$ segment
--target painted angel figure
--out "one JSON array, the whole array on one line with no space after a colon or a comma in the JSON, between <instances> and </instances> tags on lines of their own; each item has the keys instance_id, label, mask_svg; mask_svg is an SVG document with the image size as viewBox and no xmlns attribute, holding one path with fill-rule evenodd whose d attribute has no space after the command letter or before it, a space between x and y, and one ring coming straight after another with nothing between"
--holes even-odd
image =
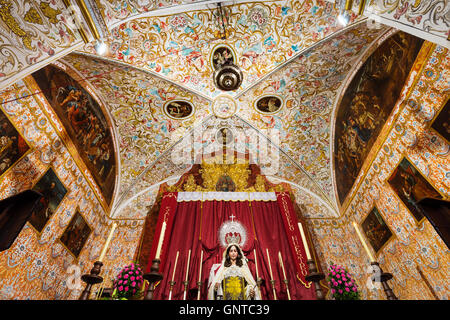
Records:
<instances>
[{"instance_id":1,"label":"painted angel figure","mask_svg":"<svg viewBox=\"0 0 450 320\"><path fill-rule=\"evenodd\" d=\"M261 300L259 292L257 289L257 284L248 268L247 261L240 247L237 243L230 243L224 252L222 263L213 265L210 271L208 289L208 300Z\"/></svg>"}]
</instances>

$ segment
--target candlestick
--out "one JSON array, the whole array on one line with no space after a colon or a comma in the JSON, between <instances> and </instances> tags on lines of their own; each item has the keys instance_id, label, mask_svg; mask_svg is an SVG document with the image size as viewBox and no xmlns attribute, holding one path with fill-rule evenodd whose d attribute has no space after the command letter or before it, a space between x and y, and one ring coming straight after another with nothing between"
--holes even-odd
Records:
<instances>
[{"instance_id":1,"label":"candlestick","mask_svg":"<svg viewBox=\"0 0 450 320\"><path fill-rule=\"evenodd\" d=\"M321 287L320 282L321 280L325 279L325 275L321 272L318 271L314 260L308 258L307 262L309 273L305 276L305 280L309 282L313 282L314 284L316 296L317 301L318 300L325 300L325 296Z\"/></svg>"},{"instance_id":2,"label":"candlestick","mask_svg":"<svg viewBox=\"0 0 450 320\"><path fill-rule=\"evenodd\" d=\"M284 266L282 259L281 253L280 250L278 254L279 258L280 266L281 266L284 278L284 280L283 280L286 286L287 296L288 294L288 300L291 300L290 292L288 286L288 282L285 271Z\"/></svg>"},{"instance_id":3,"label":"candlestick","mask_svg":"<svg viewBox=\"0 0 450 320\"><path fill-rule=\"evenodd\" d=\"M188 257L186 273L184 284L185 289L184 290L183 300L186 300L186 296L188 283L189 264L190 262L191 250L189 250Z\"/></svg>"},{"instance_id":4,"label":"candlestick","mask_svg":"<svg viewBox=\"0 0 450 320\"><path fill-rule=\"evenodd\" d=\"M259 276L258 266L257 261L256 250L254 249L255 264L256 270L256 279L257 287L259 292L259 296L261 296L261 291L260 287L262 283L263 280Z\"/></svg>"},{"instance_id":5,"label":"candlestick","mask_svg":"<svg viewBox=\"0 0 450 320\"><path fill-rule=\"evenodd\" d=\"M363 237L355 221L352 222L354 223L352 223L355 229L362 244L366 252L369 257L371 262L375 262L375 260L370 251L366 243L365 242Z\"/></svg>"},{"instance_id":6,"label":"candlestick","mask_svg":"<svg viewBox=\"0 0 450 320\"><path fill-rule=\"evenodd\" d=\"M398 298L397 298L388 284L387 281L393 278L393 275L390 273L383 272L378 262L371 262L371 266L375 266L376 272L376 274L371 277L372 281L381 282L386 295L388 300L398 300Z\"/></svg>"},{"instance_id":7,"label":"candlestick","mask_svg":"<svg viewBox=\"0 0 450 320\"><path fill-rule=\"evenodd\" d=\"M307 260L311 259L311 256L307 242L303 228L301 223L299 221L298 225L301 235L301 236L305 250L307 258Z\"/></svg>"},{"instance_id":8,"label":"candlestick","mask_svg":"<svg viewBox=\"0 0 450 320\"><path fill-rule=\"evenodd\" d=\"M276 296L275 285L275 279L274 281L271 267L270 258L269 252L267 247L266 250L268 261L269 268L271 279L270 281L272 285L274 297L274 300L277 300Z\"/></svg>"},{"instance_id":9,"label":"candlestick","mask_svg":"<svg viewBox=\"0 0 450 320\"><path fill-rule=\"evenodd\" d=\"M158 243L158 245L156 253L155 259L160 259L160 255L163 241L166 227L166 222L164 221L162 225L160 236Z\"/></svg>"},{"instance_id":10,"label":"candlestick","mask_svg":"<svg viewBox=\"0 0 450 320\"><path fill-rule=\"evenodd\" d=\"M163 279L163 274L159 273L160 259L152 259L152 264L150 269L150 273L143 274L143 278L149 282L149 287L148 285L147 291L144 297L144 300L152 300L153 298L153 293L155 289L155 283Z\"/></svg>"},{"instance_id":11,"label":"candlestick","mask_svg":"<svg viewBox=\"0 0 450 320\"><path fill-rule=\"evenodd\" d=\"M110 242L112 238L114 232L117 226L117 223L114 223L111 229L107 239L100 255L100 257L98 261L102 262L106 253L107 250Z\"/></svg>"},{"instance_id":12,"label":"candlestick","mask_svg":"<svg viewBox=\"0 0 450 320\"><path fill-rule=\"evenodd\" d=\"M101 271L101 266L102 268L103 264L101 261L98 261L94 262L94 267L90 270L90 274L86 274L82 275L81 280L85 282L86 286L79 298L79 300L89 300L90 295L92 286L95 284L103 282L103 278L99 275Z\"/></svg>"},{"instance_id":13,"label":"candlestick","mask_svg":"<svg viewBox=\"0 0 450 320\"><path fill-rule=\"evenodd\" d=\"M198 300L200 300L201 288L202 283L201 280L202 267L203 255L203 251L201 250L200 266L199 273L199 278L197 283L198 287L197 301Z\"/></svg>"}]
</instances>

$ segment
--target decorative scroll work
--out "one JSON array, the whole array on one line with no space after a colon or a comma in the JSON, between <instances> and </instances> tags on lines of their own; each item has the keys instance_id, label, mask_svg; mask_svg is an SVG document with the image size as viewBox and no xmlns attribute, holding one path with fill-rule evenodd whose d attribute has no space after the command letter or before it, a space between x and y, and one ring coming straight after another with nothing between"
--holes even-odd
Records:
<instances>
[{"instance_id":1,"label":"decorative scroll work","mask_svg":"<svg viewBox=\"0 0 450 320\"><path fill-rule=\"evenodd\" d=\"M221 201L277 201L275 192L179 192L177 202L190 201L210 201L214 200Z\"/></svg>"},{"instance_id":2,"label":"decorative scroll work","mask_svg":"<svg viewBox=\"0 0 450 320\"><path fill-rule=\"evenodd\" d=\"M19 0L0 0L0 87L4 87L36 69L37 65L54 60L71 50L75 49L81 45L82 41L75 24L71 23L69 15L62 1L41 1Z\"/></svg>"},{"instance_id":3,"label":"decorative scroll work","mask_svg":"<svg viewBox=\"0 0 450 320\"><path fill-rule=\"evenodd\" d=\"M372 2L365 12L370 17L380 22L394 27L427 40L440 44L449 48L450 44L448 40L450 25L449 6L447 0L377 0Z\"/></svg>"}]
</instances>

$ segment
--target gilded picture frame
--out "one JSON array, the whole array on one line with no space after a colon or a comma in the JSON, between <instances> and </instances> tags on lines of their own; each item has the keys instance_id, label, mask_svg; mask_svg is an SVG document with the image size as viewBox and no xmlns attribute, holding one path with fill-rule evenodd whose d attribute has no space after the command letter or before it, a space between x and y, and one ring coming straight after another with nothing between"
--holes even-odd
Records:
<instances>
[{"instance_id":1,"label":"gilded picture frame","mask_svg":"<svg viewBox=\"0 0 450 320\"><path fill-rule=\"evenodd\" d=\"M372 248L375 253L375 257L377 258L383 250L395 237L395 235L392 231L389 226L386 222L377 206L373 205L371 209L365 216L359 226L368 242Z\"/></svg>"},{"instance_id":2,"label":"gilded picture frame","mask_svg":"<svg viewBox=\"0 0 450 320\"><path fill-rule=\"evenodd\" d=\"M432 120L430 124L429 129L431 130L437 135L444 141L448 144L450 144L450 99L447 99L447 100L442 107L436 114ZM448 130L445 130L444 126L448 126ZM449 132L444 135L444 130ZM441 123L447 120L448 122ZM437 128L440 127L439 129Z\"/></svg>"},{"instance_id":3,"label":"gilded picture frame","mask_svg":"<svg viewBox=\"0 0 450 320\"><path fill-rule=\"evenodd\" d=\"M35 207L32 214L30 218L27 222L32 229L36 232L38 237L40 237L45 229L52 219L54 215L58 210L61 204L66 198L70 190L60 178L57 173L53 166L49 166L45 171L43 175L34 183L31 189L36 191L40 193L44 196ZM42 189L39 184L49 175L50 171L53 173L49 176L54 175L58 183L56 183L52 190L46 189ZM47 215L50 209L52 213L48 216L47 216L43 224L40 219L43 214ZM64 195L61 197L57 194L54 193L60 191L61 187L65 190ZM53 199L48 200L46 196L51 196ZM40 221L40 226L36 225ZM48 180L52 181L50 176ZM56 204L54 204L55 200L56 197ZM39 209L39 212L34 212ZM51 206L54 208L49 208Z\"/></svg>"},{"instance_id":4,"label":"gilded picture frame","mask_svg":"<svg viewBox=\"0 0 450 320\"><path fill-rule=\"evenodd\" d=\"M389 176L386 181L395 196L413 218L417 226L421 225L426 219L426 215L421 212L421 208L416 205L422 198L429 197L440 199L446 199L445 195L435 187L428 177L424 176L420 170L415 166L413 161L408 156L403 155ZM404 186L400 186L400 182L405 182ZM417 187L418 191L415 193L416 185L420 183ZM420 199L416 198L421 195Z\"/></svg>"},{"instance_id":5,"label":"gilded picture frame","mask_svg":"<svg viewBox=\"0 0 450 320\"><path fill-rule=\"evenodd\" d=\"M26 145L28 149L24 152L17 158L11 161L9 165L3 170L1 169L1 165L3 162L6 155L2 154L7 150L9 144L3 146L0 141L0 180L18 163L25 157L32 152L34 148L30 142L25 139L23 135L14 123L3 109L0 108L0 139L2 139L2 133L4 126L7 123L1 121L3 117L9 124L17 133L17 136L20 136L23 141Z\"/></svg>"},{"instance_id":6,"label":"gilded picture frame","mask_svg":"<svg viewBox=\"0 0 450 320\"><path fill-rule=\"evenodd\" d=\"M94 229L90 225L85 218L81 213L80 207L77 207L74 214L65 228L58 240L62 245L75 260L78 261L79 257L85 246L88 240ZM89 231L86 235L86 233L82 234L83 237L81 239L82 243L80 243L80 247L75 251L72 246L73 242L71 244L69 237L71 232L78 230L85 231L84 227L88 227ZM74 224L82 220L81 229L80 224L76 225Z\"/></svg>"}]
</instances>

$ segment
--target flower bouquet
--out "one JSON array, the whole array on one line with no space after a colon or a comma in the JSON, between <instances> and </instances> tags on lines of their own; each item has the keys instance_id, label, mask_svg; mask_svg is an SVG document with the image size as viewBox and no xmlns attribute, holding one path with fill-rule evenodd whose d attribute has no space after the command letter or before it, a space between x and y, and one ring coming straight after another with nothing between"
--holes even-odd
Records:
<instances>
[{"instance_id":1,"label":"flower bouquet","mask_svg":"<svg viewBox=\"0 0 450 320\"><path fill-rule=\"evenodd\" d=\"M352 279L350 274L342 266L331 263L328 269L328 273L327 280L331 289L332 297L336 300L359 300L360 297L357 286L354 280Z\"/></svg>"},{"instance_id":2,"label":"flower bouquet","mask_svg":"<svg viewBox=\"0 0 450 320\"><path fill-rule=\"evenodd\" d=\"M138 297L142 294L141 289L144 281L143 276L143 272L141 268L138 264L132 263L126 266L121 270L113 284L114 291L113 292L112 297L116 299L129 299Z\"/></svg>"}]
</instances>

